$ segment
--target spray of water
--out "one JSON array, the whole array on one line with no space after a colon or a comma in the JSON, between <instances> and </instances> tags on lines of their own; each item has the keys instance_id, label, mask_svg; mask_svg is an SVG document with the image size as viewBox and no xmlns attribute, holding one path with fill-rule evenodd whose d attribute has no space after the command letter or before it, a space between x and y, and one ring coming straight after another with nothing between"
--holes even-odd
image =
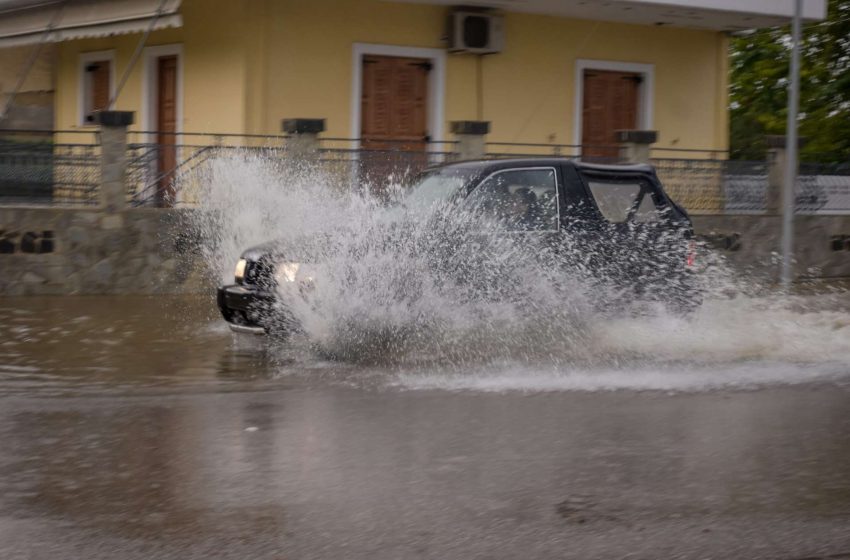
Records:
<instances>
[{"instance_id":1,"label":"spray of water","mask_svg":"<svg viewBox=\"0 0 850 560\"><path fill-rule=\"evenodd\" d=\"M303 286L283 286L280 296L303 330L303 339L322 356L347 361L425 365L425 369L398 375L399 384L417 387L562 389L616 387L679 389L685 386L709 387L727 384L807 380L846 374L850 369L850 315L835 308L847 299L843 293L821 298L766 297L762 283L733 273L716 254L702 254L705 304L690 317L681 317L659 303L624 310L621 278L602 279L586 265L600 256L568 241L555 251L548 245L536 246L532 236L502 235L477 244L472 220L460 213L408 212L400 220L400 210L365 194L369 189L351 187L347 174L288 162L286 158L241 154L211 160L190 179L199 188L200 209L192 215L190 226L201 235L206 263L224 282L230 281L234 262L246 247L276 239L280 259L301 263L301 273L315 279L315 288L304 294ZM675 376L683 370L697 372L689 382ZM569 253L569 271L560 265ZM706 371L727 373L706 377Z\"/></svg>"}]
</instances>

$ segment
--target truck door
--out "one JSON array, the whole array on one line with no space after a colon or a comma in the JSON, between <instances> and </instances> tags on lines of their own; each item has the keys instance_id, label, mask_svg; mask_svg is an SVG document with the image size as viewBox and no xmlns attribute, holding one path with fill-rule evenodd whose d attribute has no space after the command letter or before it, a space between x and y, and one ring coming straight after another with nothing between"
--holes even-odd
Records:
<instances>
[{"instance_id":1,"label":"truck door","mask_svg":"<svg viewBox=\"0 0 850 560\"><path fill-rule=\"evenodd\" d=\"M667 203L657 186L646 176L639 174L605 173L583 173L583 181L597 213L598 225L588 229L598 239L592 240L596 246L595 267L604 280L622 288L634 288L640 293L641 287L657 280L672 272L671 267L680 268L684 263L678 250L674 255L670 252L682 245L678 230L674 226L672 216L673 210Z\"/></svg>"},{"instance_id":2,"label":"truck door","mask_svg":"<svg viewBox=\"0 0 850 560\"><path fill-rule=\"evenodd\" d=\"M459 210L463 217L461 221L469 225L469 232L456 262L464 263L470 267L467 277L475 276L477 284L493 288L507 282L524 266L530 265L537 260L545 261L552 253L548 250L560 239L559 192L560 174L557 166L541 165L494 170L472 188Z\"/></svg>"}]
</instances>

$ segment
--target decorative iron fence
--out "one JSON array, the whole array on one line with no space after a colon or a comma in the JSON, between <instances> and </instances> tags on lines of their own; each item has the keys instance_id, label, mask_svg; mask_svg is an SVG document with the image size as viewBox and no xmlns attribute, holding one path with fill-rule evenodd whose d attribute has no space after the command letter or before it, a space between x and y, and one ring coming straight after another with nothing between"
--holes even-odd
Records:
<instances>
[{"instance_id":1,"label":"decorative iron fence","mask_svg":"<svg viewBox=\"0 0 850 560\"><path fill-rule=\"evenodd\" d=\"M378 194L391 184L404 184L427 168L455 161L457 157L454 142L442 142L414 143L402 141L394 141L366 142L359 139L347 138L329 138L320 140L319 160L325 170L344 181Z\"/></svg>"},{"instance_id":2,"label":"decorative iron fence","mask_svg":"<svg viewBox=\"0 0 850 560\"><path fill-rule=\"evenodd\" d=\"M723 190L724 208L726 213L735 214L755 214L764 213L767 208L768 180L769 164L765 161L754 161L724 160Z\"/></svg>"},{"instance_id":3,"label":"decorative iron fence","mask_svg":"<svg viewBox=\"0 0 850 560\"><path fill-rule=\"evenodd\" d=\"M768 181L768 167L766 162L755 162L708 159L679 159L658 158L651 160L658 176L671 198L691 212L698 214L747 213L761 213L765 212Z\"/></svg>"},{"instance_id":4,"label":"decorative iron fence","mask_svg":"<svg viewBox=\"0 0 850 560\"><path fill-rule=\"evenodd\" d=\"M88 131L46 131L0 131L0 204L94 205L98 203L101 164L99 139L96 133Z\"/></svg>"},{"instance_id":5,"label":"decorative iron fence","mask_svg":"<svg viewBox=\"0 0 850 560\"><path fill-rule=\"evenodd\" d=\"M205 165L219 158L242 156L260 157L272 165L292 162L312 164L325 173L324 180L347 186L356 184L379 195L388 184L402 184L428 167L452 161L456 155L450 150L438 150L437 145L451 147L451 143L432 143L427 150L414 150L387 142L380 148L361 148L356 139L324 138L316 148L308 153L300 150L297 145L274 141L277 137L258 137L254 140L273 139L265 142L219 144L215 145L135 143L128 145L127 197L132 206L190 205L198 202L201 186L198 182L206 179Z\"/></svg>"},{"instance_id":6,"label":"decorative iron fence","mask_svg":"<svg viewBox=\"0 0 850 560\"><path fill-rule=\"evenodd\" d=\"M572 159L576 159L581 156L582 146L577 145L542 143L491 142L486 143L486 157L493 159L503 159L520 157L524 158L545 157L564 157Z\"/></svg>"},{"instance_id":7,"label":"decorative iron fence","mask_svg":"<svg viewBox=\"0 0 850 560\"><path fill-rule=\"evenodd\" d=\"M805 162L800 164L796 201L796 208L798 212L805 214L850 214L850 162L841 164L822 164Z\"/></svg>"},{"instance_id":8,"label":"decorative iron fence","mask_svg":"<svg viewBox=\"0 0 850 560\"><path fill-rule=\"evenodd\" d=\"M580 159L587 162L606 164L615 164L620 162L619 151L619 146L613 145L583 145L505 142L490 142L486 144L487 153L484 157L492 159L562 157L570 159Z\"/></svg>"},{"instance_id":9,"label":"decorative iron fence","mask_svg":"<svg viewBox=\"0 0 850 560\"><path fill-rule=\"evenodd\" d=\"M698 210L702 213L721 213L724 209L723 182L725 169L723 161L713 160L671 159L663 159L659 158L652 161L658 176L671 198L691 212Z\"/></svg>"},{"instance_id":10,"label":"decorative iron fence","mask_svg":"<svg viewBox=\"0 0 850 560\"><path fill-rule=\"evenodd\" d=\"M307 142L285 135L257 135L198 133L159 133L145 131L128 133L126 186L128 202L133 206L191 205L197 202L205 167L218 158L248 153L275 164L310 163L325 172L323 180L336 181L343 187L355 186L379 195L390 185L404 184L426 168L458 160L457 142L423 142L337 138L320 138ZM100 137L97 130L29 132L0 130L0 204L94 205L98 203L101 161ZM671 196L693 214L758 214L767 211L769 161L736 161L726 159L727 152L654 147L651 162ZM799 213L850 213L850 165L802 163L795 203ZM600 163L618 163L618 158L611 155L617 147L487 142L485 158L540 157L562 157Z\"/></svg>"},{"instance_id":11,"label":"decorative iron fence","mask_svg":"<svg viewBox=\"0 0 850 560\"><path fill-rule=\"evenodd\" d=\"M211 146L191 145L127 144L127 174L126 179L128 203L132 206L167 206L180 201L177 190L183 177L223 150L234 149Z\"/></svg>"}]
</instances>

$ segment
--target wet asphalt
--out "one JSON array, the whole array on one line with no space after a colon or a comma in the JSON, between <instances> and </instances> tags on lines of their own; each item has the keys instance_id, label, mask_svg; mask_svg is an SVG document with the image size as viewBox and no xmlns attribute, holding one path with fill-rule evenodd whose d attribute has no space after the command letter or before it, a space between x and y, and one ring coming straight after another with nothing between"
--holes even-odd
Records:
<instances>
[{"instance_id":1,"label":"wet asphalt","mask_svg":"<svg viewBox=\"0 0 850 560\"><path fill-rule=\"evenodd\" d=\"M777 559L850 558L850 384L840 380L694 391L487 391L410 388L396 383L398 366L364 366L323 361L278 343L232 335L219 323L209 299L80 297L0 299L0 559L285 559L754 558Z\"/></svg>"}]
</instances>

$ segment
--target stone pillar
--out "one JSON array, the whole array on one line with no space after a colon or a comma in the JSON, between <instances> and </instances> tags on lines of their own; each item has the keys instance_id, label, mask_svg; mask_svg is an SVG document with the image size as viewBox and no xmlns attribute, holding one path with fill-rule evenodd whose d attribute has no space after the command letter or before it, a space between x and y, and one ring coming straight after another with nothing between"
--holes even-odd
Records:
<instances>
[{"instance_id":1,"label":"stone pillar","mask_svg":"<svg viewBox=\"0 0 850 560\"><path fill-rule=\"evenodd\" d=\"M134 123L134 113L127 111L101 111L96 114L96 121L100 126L101 158L101 170L100 193L101 207L108 213L119 212L126 208L127 188L126 182L127 162L127 127Z\"/></svg>"},{"instance_id":2,"label":"stone pillar","mask_svg":"<svg viewBox=\"0 0 850 560\"><path fill-rule=\"evenodd\" d=\"M785 168L787 160L786 139L785 135L768 135L766 139L768 150L768 186L766 196L766 206L767 214L772 215L781 215L783 210L782 205L783 193L786 188L794 188L785 184ZM800 138L798 146L801 148L805 145L805 138Z\"/></svg>"},{"instance_id":3,"label":"stone pillar","mask_svg":"<svg viewBox=\"0 0 850 560\"><path fill-rule=\"evenodd\" d=\"M450 124L452 134L456 136L457 142L455 152L459 160L466 160L479 159L484 157L486 153L486 136L490 131L490 122L486 121L452 121Z\"/></svg>"},{"instance_id":4,"label":"stone pillar","mask_svg":"<svg viewBox=\"0 0 850 560\"><path fill-rule=\"evenodd\" d=\"M320 148L318 135L325 130L325 119L294 118L282 120L282 131L290 136L287 140L286 144L288 152L298 159L312 159L316 157Z\"/></svg>"},{"instance_id":5,"label":"stone pillar","mask_svg":"<svg viewBox=\"0 0 850 560\"><path fill-rule=\"evenodd\" d=\"M620 153L620 157L624 162L633 163L650 163L651 156L650 151L651 145L657 142L658 135L657 131L647 130L618 130L616 133L618 142L621 144Z\"/></svg>"}]
</instances>

